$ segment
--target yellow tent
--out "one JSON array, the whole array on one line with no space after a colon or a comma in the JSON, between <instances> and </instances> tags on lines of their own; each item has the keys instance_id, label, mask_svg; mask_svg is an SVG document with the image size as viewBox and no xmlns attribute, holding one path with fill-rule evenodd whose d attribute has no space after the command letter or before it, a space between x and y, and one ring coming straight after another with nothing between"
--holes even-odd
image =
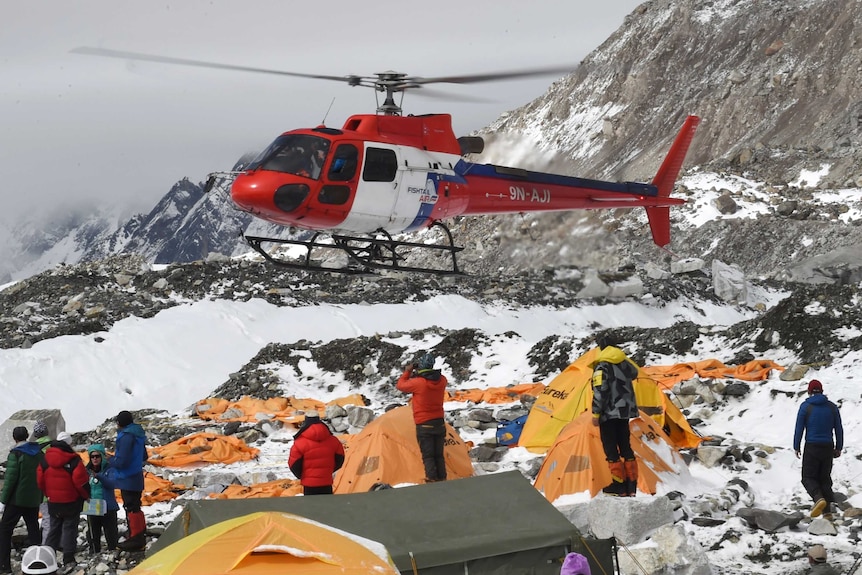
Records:
<instances>
[{"instance_id":1,"label":"yellow tent","mask_svg":"<svg viewBox=\"0 0 862 575\"><path fill-rule=\"evenodd\" d=\"M412 407L408 405L392 409L370 423L358 434L350 438L347 444L345 462L334 480L334 492L338 494L369 491L375 483L386 483L392 485L403 483L423 483L425 474L412 415ZM452 427L446 423L447 432L444 451L448 479L458 479L473 476L473 469L468 447Z\"/></svg>"},{"instance_id":2,"label":"yellow tent","mask_svg":"<svg viewBox=\"0 0 862 575\"><path fill-rule=\"evenodd\" d=\"M604 454L598 428L592 425L590 412L584 412L564 428L549 451L537 475L534 486L551 502L563 495L589 491L593 497L612 480ZM630 420L631 444L638 463L638 488L641 493L655 494L662 477L677 476L688 476L688 469L678 451L671 445L668 437L654 420L642 412L640 417Z\"/></svg>"},{"instance_id":3,"label":"yellow tent","mask_svg":"<svg viewBox=\"0 0 862 575\"><path fill-rule=\"evenodd\" d=\"M279 573L290 574L364 574L399 575L384 545L297 515L275 512L257 512L220 522L184 537L143 561L129 575L219 575L224 574L247 575Z\"/></svg>"},{"instance_id":4,"label":"yellow tent","mask_svg":"<svg viewBox=\"0 0 862 575\"><path fill-rule=\"evenodd\" d=\"M524 425L518 445L536 453L544 453L551 447L562 429L584 411L590 411L593 396L591 383L593 364L599 353L599 348L593 348L582 355L551 381L535 402ZM702 438L693 431L683 415L662 391L659 385L641 367L638 378L633 382L639 409L649 415L662 427L670 428L672 443L678 447L696 447Z\"/></svg>"}]
</instances>

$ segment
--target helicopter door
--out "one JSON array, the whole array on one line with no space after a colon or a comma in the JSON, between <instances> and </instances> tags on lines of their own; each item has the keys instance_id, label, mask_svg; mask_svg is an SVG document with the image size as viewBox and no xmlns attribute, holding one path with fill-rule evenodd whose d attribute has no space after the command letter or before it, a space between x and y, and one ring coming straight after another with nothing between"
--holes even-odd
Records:
<instances>
[{"instance_id":1,"label":"helicopter door","mask_svg":"<svg viewBox=\"0 0 862 575\"><path fill-rule=\"evenodd\" d=\"M391 220L392 213L398 196L401 173L399 169L399 155L397 147L378 143L366 144L361 176L350 213L343 224L346 228L371 232L381 228L387 231L401 231L404 227L393 226Z\"/></svg>"}]
</instances>

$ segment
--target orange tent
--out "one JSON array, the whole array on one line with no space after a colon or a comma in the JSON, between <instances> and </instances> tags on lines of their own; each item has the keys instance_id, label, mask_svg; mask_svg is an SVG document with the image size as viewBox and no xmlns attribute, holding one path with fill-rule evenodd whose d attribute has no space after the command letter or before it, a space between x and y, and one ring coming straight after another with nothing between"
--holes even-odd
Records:
<instances>
[{"instance_id":1,"label":"orange tent","mask_svg":"<svg viewBox=\"0 0 862 575\"><path fill-rule=\"evenodd\" d=\"M425 475L412 415L412 409L409 405L392 409L368 424L361 432L350 439L347 445L345 462L334 481L334 493L351 493L369 491L374 484L380 482L392 485L404 483L423 483ZM473 469L468 447L451 425L446 424L447 433L444 451L448 479L457 479L473 476Z\"/></svg>"},{"instance_id":2,"label":"orange tent","mask_svg":"<svg viewBox=\"0 0 862 575\"><path fill-rule=\"evenodd\" d=\"M359 574L399 575L384 545L297 515L275 512L257 512L220 522L193 533L168 546L146 559L130 572L131 575L220 575L224 574L265 575L273 573L294 574Z\"/></svg>"},{"instance_id":3,"label":"orange tent","mask_svg":"<svg viewBox=\"0 0 862 575\"><path fill-rule=\"evenodd\" d=\"M589 491L593 497L612 481L602 446L598 428L592 425L591 414L585 411L564 428L549 451L537 475L534 485L551 502L563 495ZM657 485L663 477L688 475L688 469L681 455L671 444L669 438L653 419L642 412L640 417L630 420L631 444L638 462L638 488L641 493L656 494Z\"/></svg>"}]
</instances>

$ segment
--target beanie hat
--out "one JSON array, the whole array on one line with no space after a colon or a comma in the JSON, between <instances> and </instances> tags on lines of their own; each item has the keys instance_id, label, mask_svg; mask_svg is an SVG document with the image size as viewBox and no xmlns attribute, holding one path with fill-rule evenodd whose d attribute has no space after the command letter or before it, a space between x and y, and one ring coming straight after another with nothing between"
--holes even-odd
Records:
<instances>
[{"instance_id":1,"label":"beanie hat","mask_svg":"<svg viewBox=\"0 0 862 575\"><path fill-rule=\"evenodd\" d=\"M115 419L116 422L119 427L125 427L134 422L132 414L128 411L124 410L119 412Z\"/></svg>"},{"instance_id":2,"label":"beanie hat","mask_svg":"<svg viewBox=\"0 0 862 575\"><path fill-rule=\"evenodd\" d=\"M34 438L39 438L48 436L48 429L46 424L42 421L37 421L33 427L33 434Z\"/></svg>"},{"instance_id":3,"label":"beanie hat","mask_svg":"<svg viewBox=\"0 0 862 575\"><path fill-rule=\"evenodd\" d=\"M420 370L430 370L434 368L435 356L429 353L426 353L420 357L417 363L417 368Z\"/></svg>"},{"instance_id":4,"label":"beanie hat","mask_svg":"<svg viewBox=\"0 0 862 575\"><path fill-rule=\"evenodd\" d=\"M18 442L22 441L26 441L29 434L27 428L22 426L18 426L13 429L12 436L14 441Z\"/></svg>"},{"instance_id":5,"label":"beanie hat","mask_svg":"<svg viewBox=\"0 0 862 575\"><path fill-rule=\"evenodd\" d=\"M561 575L590 575L590 568L587 558L581 554L572 552L566 555L562 567L560 571Z\"/></svg>"},{"instance_id":6,"label":"beanie hat","mask_svg":"<svg viewBox=\"0 0 862 575\"><path fill-rule=\"evenodd\" d=\"M827 553L823 545L817 544L811 546L808 551L808 556L816 563L825 563L827 559Z\"/></svg>"},{"instance_id":7,"label":"beanie hat","mask_svg":"<svg viewBox=\"0 0 862 575\"><path fill-rule=\"evenodd\" d=\"M820 381L812 378L808 385L808 394L818 393L822 393L823 389L822 385Z\"/></svg>"},{"instance_id":8,"label":"beanie hat","mask_svg":"<svg viewBox=\"0 0 862 575\"><path fill-rule=\"evenodd\" d=\"M72 438L70 434L64 431L60 432L57 436L57 441L65 442L66 443L71 445Z\"/></svg>"},{"instance_id":9,"label":"beanie hat","mask_svg":"<svg viewBox=\"0 0 862 575\"><path fill-rule=\"evenodd\" d=\"M315 410L309 410L305 412L305 419L306 421L310 419L318 419L319 421L320 417L319 412Z\"/></svg>"},{"instance_id":10,"label":"beanie hat","mask_svg":"<svg viewBox=\"0 0 862 575\"><path fill-rule=\"evenodd\" d=\"M44 546L34 545L26 549L23 555L21 566L24 574L40 575L43 574L52 574L57 572L58 566L54 549L49 546Z\"/></svg>"}]
</instances>

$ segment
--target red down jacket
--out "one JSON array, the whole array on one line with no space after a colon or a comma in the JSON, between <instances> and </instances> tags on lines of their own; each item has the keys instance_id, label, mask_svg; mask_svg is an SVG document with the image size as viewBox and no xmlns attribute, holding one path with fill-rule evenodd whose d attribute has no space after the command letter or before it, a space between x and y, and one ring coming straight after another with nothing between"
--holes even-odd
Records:
<instances>
[{"instance_id":1,"label":"red down jacket","mask_svg":"<svg viewBox=\"0 0 862 575\"><path fill-rule=\"evenodd\" d=\"M288 464L292 472L301 480L301 484L305 487L319 487L333 485L333 473L340 468L344 461L345 455L344 449L340 441L333 436L326 424L319 421L301 429L296 435L289 456Z\"/></svg>"},{"instance_id":2,"label":"red down jacket","mask_svg":"<svg viewBox=\"0 0 862 575\"><path fill-rule=\"evenodd\" d=\"M90 495L88 491L89 476L79 455L63 442L53 442L45 453L45 462L48 467L38 466L37 471L37 485L51 503L68 503L89 499Z\"/></svg>"}]
</instances>

